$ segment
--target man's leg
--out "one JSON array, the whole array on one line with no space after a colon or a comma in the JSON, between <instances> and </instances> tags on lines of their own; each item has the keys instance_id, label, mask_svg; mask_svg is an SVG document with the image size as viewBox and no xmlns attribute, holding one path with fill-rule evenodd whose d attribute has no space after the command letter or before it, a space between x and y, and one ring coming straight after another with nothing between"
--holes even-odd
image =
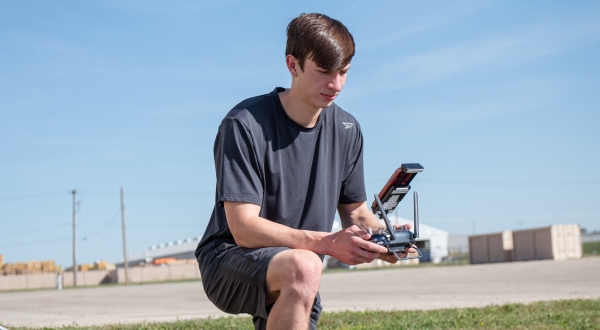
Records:
<instances>
[{"instance_id":1,"label":"man's leg","mask_svg":"<svg viewBox=\"0 0 600 330\"><path fill-rule=\"evenodd\" d=\"M247 313L264 320L268 319L268 311L265 301L266 295L266 273L272 258L277 254L288 249L284 247L276 247L256 249L247 249L232 245L221 245L215 248L210 248L199 255L199 263L203 279L202 284L209 300L214 303L216 307L227 313L234 314ZM264 329L264 321L262 328L258 327L257 329Z\"/></svg>"},{"instance_id":2,"label":"man's leg","mask_svg":"<svg viewBox=\"0 0 600 330\"><path fill-rule=\"evenodd\" d=\"M267 329L308 329L311 317L311 312L319 288L322 269L322 262L318 255L310 251L304 250L286 250L275 255L268 266L266 277L266 304L273 303L267 322Z\"/></svg>"}]
</instances>

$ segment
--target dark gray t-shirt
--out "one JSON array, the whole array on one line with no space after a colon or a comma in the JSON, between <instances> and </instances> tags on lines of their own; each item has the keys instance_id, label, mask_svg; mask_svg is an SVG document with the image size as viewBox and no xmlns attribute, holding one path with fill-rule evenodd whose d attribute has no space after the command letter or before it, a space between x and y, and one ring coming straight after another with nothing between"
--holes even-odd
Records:
<instances>
[{"instance_id":1,"label":"dark gray t-shirt","mask_svg":"<svg viewBox=\"0 0 600 330\"><path fill-rule=\"evenodd\" d=\"M206 230L196 252L198 256L202 248L212 242L235 244L226 219L223 201L246 202L261 206L260 217L294 228L315 231L331 231L337 206L366 200L363 167L362 137L359 125L355 118L334 104L322 110L317 123L313 128L302 127L289 118L282 107L278 94L286 89L277 88L271 93L247 99L233 108L222 121L214 145L214 155L216 175L216 185L215 206Z\"/></svg>"}]
</instances>

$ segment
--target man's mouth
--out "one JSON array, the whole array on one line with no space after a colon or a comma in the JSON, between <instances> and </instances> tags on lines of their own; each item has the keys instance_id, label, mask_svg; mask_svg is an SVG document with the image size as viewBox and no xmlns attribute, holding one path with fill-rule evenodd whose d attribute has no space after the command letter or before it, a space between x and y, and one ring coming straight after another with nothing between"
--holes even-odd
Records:
<instances>
[{"instance_id":1,"label":"man's mouth","mask_svg":"<svg viewBox=\"0 0 600 330\"><path fill-rule=\"evenodd\" d=\"M334 93L333 95L321 93L322 96L326 99L331 101L335 99L336 97L336 96Z\"/></svg>"}]
</instances>

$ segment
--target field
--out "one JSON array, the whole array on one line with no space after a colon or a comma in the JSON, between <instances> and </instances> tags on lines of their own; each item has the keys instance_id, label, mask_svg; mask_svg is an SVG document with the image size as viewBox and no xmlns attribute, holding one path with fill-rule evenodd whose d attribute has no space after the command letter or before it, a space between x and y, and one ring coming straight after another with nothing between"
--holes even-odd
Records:
<instances>
[{"instance_id":1,"label":"field","mask_svg":"<svg viewBox=\"0 0 600 330\"><path fill-rule=\"evenodd\" d=\"M583 243L583 254L586 256L594 256L600 254L600 241L597 241L593 242L589 242Z\"/></svg>"},{"instance_id":2,"label":"field","mask_svg":"<svg viewBox=\"0 0 600 330\"><path fill-rule=\"evenodd\" d=\"M393 329L598 329L600 322L600 299L593 300L567 300L548 302L542 302L527 304L511 304L478 308L445 309L426 311L375 311L324 313L319 323L319 329L378 329L382 330ZM56 328L66 330L70 329L109 330L143 330L232 329L253 329L250 317L226 317L224 318L158 323L144 323L125 325L112 325L93 327L80 327L72 326ZM10 330L29 330L34 328L17 327Z\"/></svg>"}]
</instances>

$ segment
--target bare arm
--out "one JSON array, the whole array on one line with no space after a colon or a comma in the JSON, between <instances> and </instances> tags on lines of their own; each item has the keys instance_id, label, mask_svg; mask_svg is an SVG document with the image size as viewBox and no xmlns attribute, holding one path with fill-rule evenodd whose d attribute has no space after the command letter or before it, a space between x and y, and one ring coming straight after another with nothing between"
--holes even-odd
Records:
<instances>
[{"instance_id":1,"label":"bare arm","mask_svg":"<svg viewBox=\"0 0 600 330\"><path fill-rule=\"evenodd\" d=\"M224 206L228 224L236 243L240 246L248 248L256 248L274 246L283 246L295 249L303 249L312 251L318 254L330 255L347 264L354 264L369 262L378 257L380 253L385 253L386 249L376 244L367 241L363 238L368 237L368 233L355 225L335 233L321 232L295 229L270 221L259 216L261 208L256 204L231 202L225 201Z\"/></svg>"},{"instance_id":2,"label":"bare arm","mask_svg":"<svg viewBox=\"0 0 600 330\"><path fill-rule=\"evenodd\" d=\"M352 225L355 225L365 230L370 227L374 231L379 228L385 228L377 219L368 207L366 202L356 202L358 203L344 204L338 204L338 212L344 228L349 227Z\"/></svg>"},{"instance_id":3,"label":"bare arm","mask_svg":"<svg viewBox=\"0 0 600 330\"><path fill-rule=\"evenodd\" d=\"M290 248L311 250L317 253L324 254L326 249L323 245L322 240L327 233L309 231L294 229L263 218L259 216L261 207L257 205L249 203L228 202L224 202L225 211L229 227L236 242L240 246L248 248L256 248L272 246L285 246Z\"/></svg>"}]
</instances>

